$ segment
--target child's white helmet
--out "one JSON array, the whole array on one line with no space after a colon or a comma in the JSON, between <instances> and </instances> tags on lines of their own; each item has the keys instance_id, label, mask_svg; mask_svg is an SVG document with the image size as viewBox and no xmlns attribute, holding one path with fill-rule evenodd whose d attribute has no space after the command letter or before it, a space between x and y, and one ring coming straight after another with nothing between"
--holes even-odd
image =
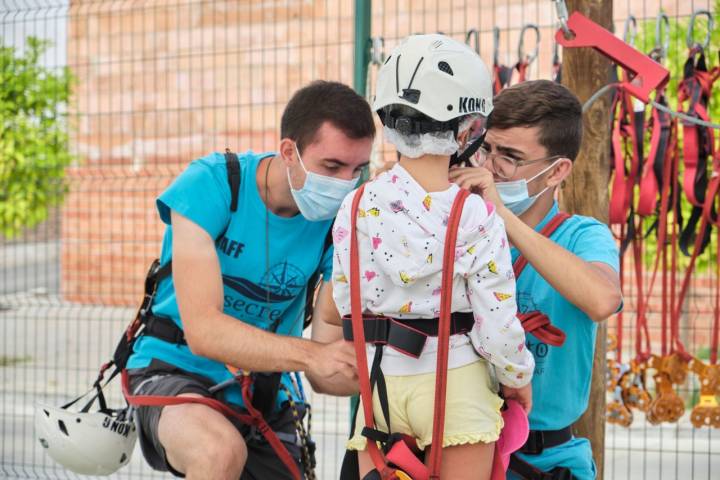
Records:
<instances>
[{"instance_id":1,"label":"child's white helmet","mask_svg":"<svg viewBox=\"0 0 720 480\"><path fill-rule=\"evenodd\" d=\"M110 475L129 462L137 438L136 427L132 418L127 418L127 410L100 412L74 412L61 407L54 407L38 404L35 410L35 423L36 433L41 444L55 461L74 472L87 475Z\"/></svg>"},{"instance_id":2,"label":"child's white helmet","mask_svg":"<svg viewBox=\"0 0 720 480\"><path fill-rule=\"evenodd\" d=\"M472 49L463 43L441 34L410 35L395 47L378 73L375 98L373 106L385 124L402 132L404 126L386 124L388 107L395 105L403 105L416 110L438 123L437 129L450 130L454 120L467 115L481 115L487 117L493 109L492 79L486 65ZM412 133L423 133L433 126L414 126Z\"/></svg>"}]
</instances>

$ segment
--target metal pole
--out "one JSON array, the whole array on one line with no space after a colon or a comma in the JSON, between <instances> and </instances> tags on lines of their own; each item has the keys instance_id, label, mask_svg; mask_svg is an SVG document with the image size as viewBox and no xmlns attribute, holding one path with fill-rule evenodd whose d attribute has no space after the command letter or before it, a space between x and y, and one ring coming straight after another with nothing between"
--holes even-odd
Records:
<instances>
[{"instance_id":1,"label":"metal pole","mask_svg":"<svg viewBox=\"0 0 720 480\"><path fill-rule=\"evenodd\" d=\"M370 60L370 42L371 20L371 0L355 0L355 24L354 47L354 65L353 86L357 93L364 97L366 93L368 65Z\"/></svg>"}]
</instances>

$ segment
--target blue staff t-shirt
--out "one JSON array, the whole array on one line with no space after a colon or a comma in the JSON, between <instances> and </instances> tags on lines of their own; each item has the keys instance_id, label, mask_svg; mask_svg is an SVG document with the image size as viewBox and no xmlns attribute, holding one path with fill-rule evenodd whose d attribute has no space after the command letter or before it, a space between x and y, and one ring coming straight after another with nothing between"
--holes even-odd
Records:
<instances>
[{"instance_id":1,"label":"blue staff t-shirt","mask_svg":"<svg viewBox=\"0 0 720 480\"><path fill-rule=\"evenodd\" d=\"M224 313L254 326L285 335L298 336L302 334L308 279L320 268L324 281L329 281L332 270L332 247L323 251L326 236L333 220L310 222L299 214L290 218L278 216L267 210L259 194L256 179L257 168L262 158L273 157L273 153L257 154L249 152L238 155L241 167L241 182L236 213L230 211L231 196L224 154L214 153L192 162L156 200L160 217L166 225L160 260L163 265L171 259L173 235L171 220L171 209L202 227L214 240L223 278L224 294ZM172 344L151 336L142 336L137 341L128 363L129 369L146 368L155 359L171 364L185 371L203 376L218 384L233 377L224 364L192 353L187 345ZM160 282L152 308L154 315L169 317L182 328L171 275ZM233 386L225 390L225 400L239 405L243 404L239 387ZM285 374L282 382L292 393L294 389L289 375ZM278 405L288 399L282 390L278 396Z\"/></svg>"},{"instance_id":2,"label":"blue staff t-shirt","mask_svg":"<svg viewBox=\"0 0 720 480\"><path fill-rule=\"evenodd\" d=\"M531 334L526 334L526 345L534 356L536 365L532 381L533 397L533 407L529 417L531 430L557 430L573 424L585 412L589 399L597 324L578 308L562 297L529 263L517 280L517 295L518 311L522 313L538 310L549 317L553 325L561 329L566 335L565 344L560 347L551 346L541 341ZM614 238L606 225L590 217L574 215L563 223L550 237L552 241L585 261L604 263L619 272L619 252ZM568 466L578 479L594 478L594 466L589 445L585 439L574 439L568 444L548 449L540 455L520 455L526 460L543 469L559 466ZM544 219L534 229L538 232L560 211L556 202ZM519 251L512 247L511 252L513 262L518 258Z\"/></svg>"}]
</instances>

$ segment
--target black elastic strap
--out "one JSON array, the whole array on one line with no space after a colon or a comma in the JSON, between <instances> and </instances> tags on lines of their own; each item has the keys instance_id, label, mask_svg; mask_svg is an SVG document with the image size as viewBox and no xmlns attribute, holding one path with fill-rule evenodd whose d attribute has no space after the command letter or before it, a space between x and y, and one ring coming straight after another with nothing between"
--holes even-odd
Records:
<instances>
[{"instance_id":1,"label":"black elastic strap","mask_svg":"<svg viewBox=\"0 0 720 480\"><path fill-rule=\"evenodd\" d=\"M314 299L315 291L320 283L322 271L321 270L322 265L319 265L309 280L306 287L306 297L303 330L307 328L311 324L314 307ZM321 255L321 262L329 248L333 245L332 226L331 226L326 234Z\"/></svg>"},{"instance_id":2,"label":"black elastic strap","mask_svg":"<svg viewBox=\"0 0 720 480\"><path fill-rule=\"evenodd\" d=\"M572 474L571 470L566 467L557 467L548 472L543 471L518 457L515 453L511 455L508 470L524 480L573 480L577 479Z\"/></svg>"},{"instance_id":3,"label":"black elastic strap","mask_svg":"<svg viewBox=\"0 0 720 480\"><path fill-rule=\"evenodd\" d=\"M573 436L571 425L564 428L556 430L530 430L527 441L518 451L524 454L537 455L541 454L546 449L561 445L571 440Z\"/></svg>"},{"instance_id":4,"label":"black elastic strap","mask_svg":"<svg viewBox=\"0 0 720 480\"><path fill-rule=\"evenodd\" d=\"M241 181L240 164L237 155L226 148L225 158L228 177L228 182L230 187L231 197L230 212L236 212L238 204L239 190Z\"/></svg>"},{"instance_id":5,"label":"black elastic strap","mask_svg":"<svg viewBox=\"0 0 720 480\"><path fill-rule=\"evenodd\" d=\"M450 166L461 165L465 162L467 162L472 155L476 153L479 148L481 147L485 140L485 133L475 139L460 155L456 153L451 156ZM457 131L456 134L457 137Z\"/></svg>"}]
</instances>

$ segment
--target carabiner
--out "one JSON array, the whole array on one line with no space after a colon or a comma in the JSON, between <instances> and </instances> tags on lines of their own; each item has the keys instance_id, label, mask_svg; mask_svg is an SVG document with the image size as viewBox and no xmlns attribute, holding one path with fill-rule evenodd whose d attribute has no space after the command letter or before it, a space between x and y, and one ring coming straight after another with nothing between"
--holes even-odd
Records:
<instances>
[{"instance_id":1,"label":"carabiner","mask_svg":"<svg viewBox=\"0 0 720 480\"><path fill-rule=\"evenodd\" d=\"M472 47L471 40L474 40L474 48L475 52L479 55L480 53L479 32L474 28L467 31L465 41L467 45Z\"/></svg>"},{"instance_id":2,"label":"carabiner","mask_svg":"<svg viewBox=\"0 0 720 480\"><path fill-rule=\"evenodd\" d=\"M687 47L691 50L698 47L704 50L709 46L714 25L714 20L712 14L707 10L697 10L692 13L689 23L686 41ZM694 41L694 36L695 22L698 16L706 16L708 19L707 33L704 41L702 44Z\"/></svg>"},{"instance_id":3,"label":"carabiner","mask_svg":"<svg viewBox=\"0 0 720 480\"><path fill-rule=\"evenodd\" d=\"M493 63L495 66L499 65L499 53L500 33L500 29L496 25L493 29Z\"/></svg>"},{"instance_id":4,"label":"carabiner","mask_svg":"<svg viewBox=\"0 0 720 480\"><path fill-rule=\"evenodd\" d=\"M569 16L567 6L564 0L551 0L555 5L556 13L565 37L567 39L572 39L575 35L572 31L568 26L568 20Z\"/></svg>"},{"instance_id":5,"label":"carabiner","mask_svg":"<svg viewBox=\"0 0 720 480\"><path fill-rule=\"evenodd\" d=\"M381 65L385 62L384 42L384 38L380 36L370 38L371 43L370 54L370 65Z\"/></svg>"},{"instance_id":6,"label":"carabiner","mask_svg":"<svg viewBox=\"0 0 720 480\"><path fill-rule=\"evenodd\" d=\"M669 18L665 13L661 12L656 16L655 37L655 45L652 51L650 52L650 56L656 61L660 63L666 58L669 50L670 36L670 27ZM662 27L663 23L665 24L664 34Z\"/></svg>"},{"instance_id":7,"label":"carabiner","mask_svg":"<svg viewBox=\"0 0 720 480\"><path fill-rule=\"evenodd\" d=\"M537 57L539 52L540 42L540 32L539 27L535 24L526 24L521 28L518 46L518 63L523 63L531 64ZM535 33L536 40L536 44L534 49L531 54L527 55L524 50L524 42L525 32L532 29Z\"/></svg>"},{"instance_id":8,"label":"carabiner","mask_svg":"<svg viewBox=\"0 0 720 480\"><path fill-rule=\"evenodd\" d=\"M623 35L623 41L629 45L633 46L637 35L637 19L633 15L629 15L624 24Z\"/></svg>"}]
</instances>

